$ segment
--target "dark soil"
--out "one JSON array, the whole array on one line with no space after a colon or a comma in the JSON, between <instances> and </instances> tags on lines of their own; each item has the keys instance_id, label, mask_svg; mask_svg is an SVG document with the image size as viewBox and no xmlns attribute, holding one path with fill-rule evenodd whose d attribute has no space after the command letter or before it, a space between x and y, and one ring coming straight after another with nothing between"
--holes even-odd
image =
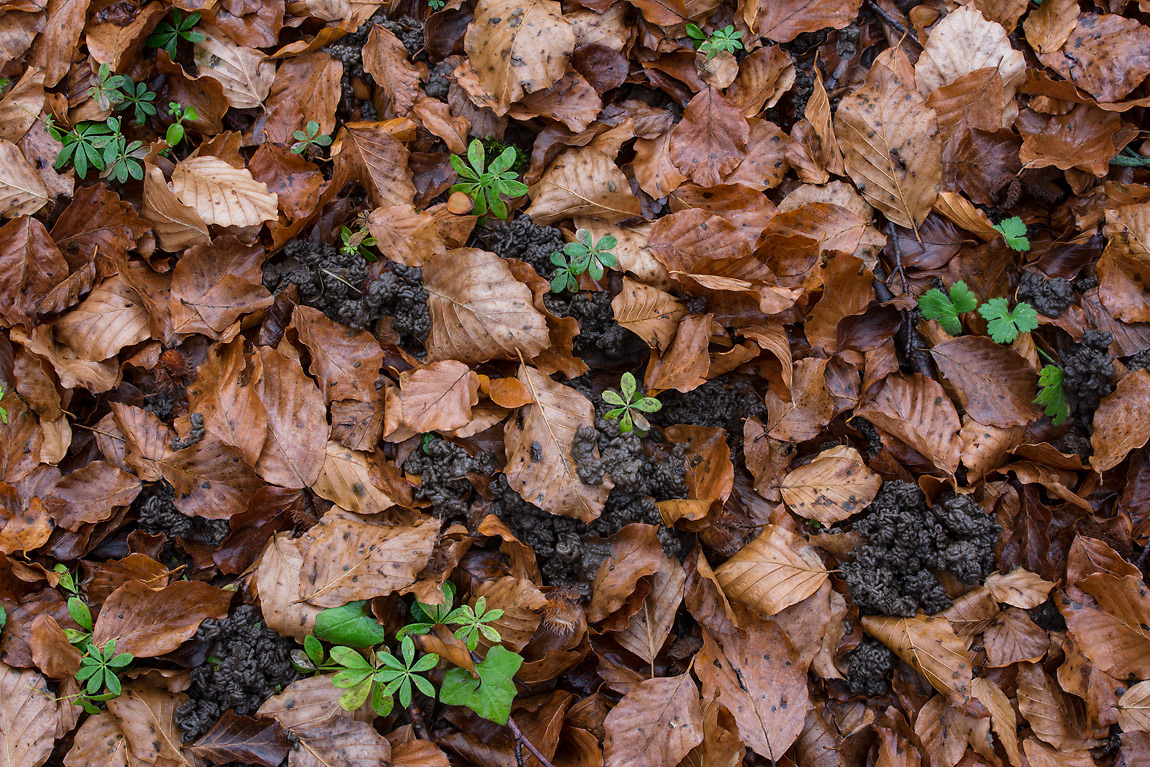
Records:
<instances>
[{"instance_id":1,"label":"dark soil","mask_svg":"<svg viewBox=\"0 0 1150 767\"><path fill-rule=\"evenodd\" d=\"M898 661L896 655L879 641L869 636L865 636L856 648L848 656L849 669L845 681L853 694L874 697L885 695L889 689L889 678Z\"/></svg>"},{"instance_id":2,"label":"dark soil","mask_svg":"<svg viewBox=\"0 0 1150 767\"><path fill-rule=\"evenodd\" d=\"M218 546L228 537L230 530L227 520L212 520L186 515L177 510L174 504L174 488L166 481L146 485L131 505L131 512L137 517L139 529L148 534L163 534L167 538L169 546L176 544L178 539Z\"/></svg>"},{"instance_id":3,"label":"dark soil","mask_svg":"<svg viewBox=\"0 0 1150 767\"><path fill-rule=\"evenodd\" d=\"M609 367L625 363L631 366L646 359L650 348L636 335L618 324L611 306L612 296L607 290L591 293L582 292L577 294L562 293L545 295L544 303L548 310L560 317L573 317L578 321L580 330L572 343L575 356L585 359L591 367L604 366Z\"/></svg>"},{"instance_id":4,"label":"dark soil","mask_svg":"<svg viewBox=\"0 0 1150 767\"><path fill-rule=\"evenodd\" d=\"M561 231L556 227L536 225L530 216L519 215L510 224L491 218L487 225L476 229L474 235L476 245L505 258L513 258L529 263L541 277L549 280L556 267L550 260L551 253L563 250L565 239Z\"/></svg>"},{"instance_id":5,"label":"dark soil","mask_svg":"<svg viewBox=\"0 0 1150 767\"><path fill-rule=\"evenodd\" d=\"M1070 350L1062 355L1061 362L1064 371L1063 390L1072 413L1084 426L1089 427L1102 397L1112 393L1113 358L1108 351L1113 337L1108 333L1092 329L1086 331L1081 342L1072 346Z\"/></svg>"},{"instance_id":6,"label":"dark soil","mask_svg":"<svg viewBox=\"0 0 1150 767\"><path fill-rule=\"evenodd\" d=\"M1056 318L1075 301L1074 285L1070 280L1059 278L1049 278L1036 271L1026 271L1021 276L1017 292L1017 300L1028 302L1040 313L1048 317Z\"/></svg>"}]
</instances>

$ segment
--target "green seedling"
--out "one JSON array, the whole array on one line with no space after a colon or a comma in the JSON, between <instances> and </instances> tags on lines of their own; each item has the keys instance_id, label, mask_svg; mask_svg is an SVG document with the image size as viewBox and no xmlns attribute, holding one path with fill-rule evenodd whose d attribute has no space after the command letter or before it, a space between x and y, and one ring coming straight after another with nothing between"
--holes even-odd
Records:
<instances>
[{"instance_id":1,"label":"green seedling","mask_svg":"<svg viewBox=\"0 0 1150 767\"><path fill-rule=\"evenodd\" d=\"M71 162L77 173L81 178L86 176L89 167L104 171L105 165L103 149L115 138L116 134L108 123L92 122L82 122L67 131L61 131L49 117L47 128L49 134L63 145L53 165L56 170L62 170Z\"/></svg>"},{"instance_id":2,"label":"green seedling","mask_svg":"<svg viewBox=\"0 0 1150 767\"><path fill-rule=\"evenodd\" d=\"M93 628L93 620L90 610L84 601L74 595L67 600L67 607L72 618L81 628L80 630L68 628L64 629L67 638L70 644L83 648L90 644Z\"/></svg>"},{"instance_id":3,"label":"green seedling","mask_svg":"<svg viewBox=\"0 0 1150 767\"><path fill-rule=\"evenodd\" d=\"M485 659L474 666L479 677L475 678L464 668L451 668L446 671L438 698L445 704L465 706L483 718L506 726L517 690L513 679L523 663L522 655L506 650L500 644L490 648Z\"/></svg>"},{"instance_id":4,"label":"green seedling","mask_svg":"<svg viewBox=\"0 0 1150 767\"><path fill-rule=\"evenodd\" d=\"M8 425L9 419L7 409L0 405L0 420L4 425ZM0 383L0 401L2 401L6 391L4 385Z\"/></svg>"},{"instance_id":5,"label":"green seedling","mask_svg":"<svg viewBox=\"0 0 1150 767\"><path fill-rule=\"evenodd\" d=\"M98 713L99 709L93 703L109 700L120 695L122 688L119 675L134 659L132 653L115 653L115 639L108 639L102 650L93 644L88 644L88 650L81 659L81 665L76 674L76 681L83 683L80 698L81 705L90 713Z\"/></svg>"},{"instance_id":6,"label":"green seedling","mask_svg":"<svg viewBox=\"0 0 1150 767\"><path fill-rule=\"evenodd\" d=\"M636 426L643 431L648 431L651 427L643 413L653 413L659 411L663 405L654 397L637 397L635 377L629 372L625 372L621 378L620 393L610 388L602 394L603 401L616 407L605 414L607 419L619 421L619 433L630 433Z\"/></svg>"},{"instance_id":7,"label":"green seedling","mask_svg":"<svg viewBox=\"0 0 1150 767\"><path fill-rule=\"evenodd\" d=\"M945 331L951 335L959 335L962 331L962 325L959 316L964 313L974 311L978 303L974 295L964 282L960 281L952 285L947 294L935 287L927 291L918 299L918 305L923 318L938 321Z\"/></svg>"},{"instance_id":8,"label":"green seedling","mask_svg":"<svg viewBox=\"0 0 1150 767\"><path fill-rule=\"evenodd\" d=\"M432 669L438 664L439 656L434 653L429 653L416 660L415 655L415 646L410 636L404 636L400 641L400 659L388 652L381 652L378 657L383 666L375 674L375 682L383 685L383 695L389 698L397 694L401 705L405 708L411 705L413 685L425 695L432 698L436 698L436 691L432 683L419 675Z\"/></svg>"},{"instance_id":9,"label":"green seedling","mask_svg":"<svg viewBox=\"0 0 1150 767\"><path fill-rule=\"evenodd\" d=\"M293 137L296 141L291 148L291 152L297 154L303 154L313 147L327 147L331 145L333 138L329 135L321 134L319 123L313 120L308 122L305 127L305 131L297 130L293 132Z\"/></svg>"},{"instance_id":10,"label":"green seedling","mask_svg":"<svg viewBox=\"0 0 1150 767\"><path fill-rule=\"evenodd\" d=\"M192 43L202 42L205 38L203 34L195 31L194 28L201 18L201 13L197 11L185 16L179 9L173 9L170 21L161 22L156 28L153 34L147 38L146 43L147 47L162 49L168 53L170 59L175 60L177 55L177 46L180 38Z\"/></svg>"},{"instance_id":11,"label":"green seedling","mask_svg":"<svg viewBox=\"0 0 1150 767\"><path fill-rule=\"evenodd\" d=\"M550 290L554 293L560 293L566 290L573 292L578 292L578 275L587 269L587 260L580 261L556 250L550 256L550 261L558 268L553 272L550 284Z\"/></svg>"},{"instance_id":12,"label":"green seedling","mask_svg":"<svg viewBox=\"0 0 1150 767\"><path fill-rule=\"evenodd\" d=\"M594 242L592 235L588 230L578 229L576 233L576 241L565 244L563 252L574 260L578 260L593 279L598 280L602 278L606 268L615 268L618 264L616 256L610 251L617 246L617 239L611 235L604 236L598 242Z\"/></svg>"},{"instance_id":13,"label":"green seedling","mask_svg":"<svg viewBox=\"0 0 1150 767\"><path fill-rule=\"evenodd\" d=\"M142 159L147 155L148 149L138 140L130 142L120 131L120 121L116 118L109 118L108 125L113 129L114 133L110 140L104 144L103 151L104 166L100 177L110 178L122 184L130 178L142 180L144 173Z\"/></svg>"},{"instance_id":14,"label":"green seedling","mask_svg":"<svg viewBox=\"0 0 1150 767\"><path fill-rule=\"evenodd\" d=\"M997 343L1012 343L1020 333L1035 330L1038 326L1037 313L1029 303L1019 302L1011 311L1006 297L990 299L980 307L978 311L988 322L988 330L992 339Z\"/></svg>"},{"instance_id":15,"label":"green seedling","mask_svg":"<svg viewBox=\"0 0 1150 767\"><path fill-rule=\"evenodd\" d=\"M157 115L157 108L154 102L156 98L156 93L149 90L144 83L134 83L128 76L121 76L121 102L118 109L132 109L137 125L143 125L148 117Z\"/></svg>"},{"instance_id":16,"label":"green seedling","mask_svg":"<svg viewBox=\"0 0 1150 767\"><path fill-rule=\"evenodd\" d=\"M176 121L166 128L165 140L169 147L178 146L186 136L186 128L183 123L187 121L195 121L199 119L198 111L192 106L185 107L177 102L169 102L168 113Z\"/></svg>"},{"instance_id":17,"label":"green seedling","mask_svg":"<svg viewBox=\"0 0 1150 767\"><path fill-rule=\"evenodd\" d=\"M104 63L99 66L96 76L97 83L89 89L89 96L96 101L101 110L109 111L124 100L124 95L120 92L126 78L119 75L113 75L109 64Z\"/></svg>"},{"instance_id":18,"label":"green seedling","mask_svg":"<svg viewBox=\"0 0 1150 767\"><path fill-rule=\"evenodd\" d=\"M1150 166L1150 157L1144 157L1135 152L1131 147L1127 146L1120 154L1114 157L1109 161L1111 165L1126 167L1143 167Z\"/></svg>"},{"instance_id":19,"label":"green seedling","mask_svg":"<svg viewBox=\"0 0 1150 767\"><path fill-rule=\"evenodd\" d=\"M370 235L366 225L360 224L359 228L354 231L346 226L341 227L340 237L341 241L340 252L346 255L358 254L369 262L377 262L377 256L368 249L377 245L378 240Z\"/></svg>"},{"instance_id":20,"label":"green seedling","mask_svg":"<svg viewBox=\"0 0 1150 767\"><path fill-rule=\"evenodd\" d=\"M1030 242L1026 235L1026 226L1019 217L1012 217L1003 220L992 227L1001 234L1009 247L1016 251L1022 252L1030 250Z\"/></svg>"},{"instance_id":21,"label":"green seedling","mask_svg":"<svg viewBox=\"0 0 1150 767\"><path fill-rule=\"evenodd\" d=\"M474 203L473 214L483 218L489 211L498 218L506 219L510 213L503 197L510 199L521 197L529 190L511 169L516 159L516 150L512 147L507 148L487 166L484 148L481 141L474 139L468 147L467 164L458 155L451 155L450 162L462 180L451 187L452 192L460 191L471 197Z\"/></svg>"},{"instance_id":22,"label":"green seedling","mask_svg":"<svg viewBox=\"0 0 1150 767\"><path fill-rule=\"evenodd\" d=\"M434 11L441 10L446 4L445 0L428 0L428 7Z\"/></svg>"},{"instance_id":23,"label":"green seedling","mask_svg":"<svg viewBox=\"0 0 1150 767\"><path fill-rule=\"evenodd\" d=\"M488 624L503 617L504 611L500 609L487 610L485 597L480 596L476 602L474 608L465 604L450 613L445 620L446 624L459 626L454 633L454 637L464 642L469 651L474 651L477 647L480 634L491 642L501 642L500 633Z\"/></svg>"},{"instance_id":24,"label":"green seedling","mask_svg":"<svg viewBox=\"0 0 1150 767\"><path fill-rule=\"evenodd\" d=\"M722 29L715 31L708 36L703 30L693 23L688 23L685 30L697 49L706 55L709 61L724 51L733 53L744 48L741 39L742 31L736 31L732 25L728 25Z\"/></svg>"},{"instance_id":25,"label":"green seedling","mask_svg":"<svg viewBox=\"0 0 1150 767\"><path fill-rule=\"evenodd\" d=\"M1053 425L1058 426L1065 422L1069 416L1070 412L1069 404L1066 400L1063 385L1065 372L1053 359L1043 351L1039 350L1040 354L1047 359L1049 364L1044 365L1039 374L1039 383L1040 389L1034 403L1044 406L1046 415L1051 417Z\"/></svg>"}]
</instances>

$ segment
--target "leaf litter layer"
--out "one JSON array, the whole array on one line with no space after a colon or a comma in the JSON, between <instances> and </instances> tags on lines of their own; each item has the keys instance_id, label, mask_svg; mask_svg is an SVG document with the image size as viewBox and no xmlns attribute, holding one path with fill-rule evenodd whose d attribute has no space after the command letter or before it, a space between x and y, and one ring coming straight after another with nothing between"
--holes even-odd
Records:
<instances>
[{"instance_id":1,"label":"leaf litter layer","mask_svg":"<svg viewBox=\"0 0 1150 767\"><path fill-rule=\"evenodd\" d=\"M1150 399L1150 152L1140 132L1150 100L1150 18L1145 2L848 0L703 1L511 0L169 4L79 1L10 3L0 10L0 736L3 765L609 765L735 764L1133 767L1150 760L1148 590Z\"/></svg>"}]
</instances>

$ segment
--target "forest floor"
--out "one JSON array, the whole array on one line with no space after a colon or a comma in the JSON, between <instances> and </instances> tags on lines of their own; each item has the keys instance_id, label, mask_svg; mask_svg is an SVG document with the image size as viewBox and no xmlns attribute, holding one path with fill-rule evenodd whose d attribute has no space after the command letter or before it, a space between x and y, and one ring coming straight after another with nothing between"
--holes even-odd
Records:
<instances>
[{"instance_id":1,"label":"forest floor","mask_svg":"<svg viewBox=\"0 0 1150 767\"><path fill-rule=\"evenodd\" d=\"M478 767L1143 767L1150 764L1150 270L1150 85L1150 4L1143 0L402 0L390 6L356 0L10 0L0 13L0 767L179 767L195 765Z\"/></svg>"}]
</instances>

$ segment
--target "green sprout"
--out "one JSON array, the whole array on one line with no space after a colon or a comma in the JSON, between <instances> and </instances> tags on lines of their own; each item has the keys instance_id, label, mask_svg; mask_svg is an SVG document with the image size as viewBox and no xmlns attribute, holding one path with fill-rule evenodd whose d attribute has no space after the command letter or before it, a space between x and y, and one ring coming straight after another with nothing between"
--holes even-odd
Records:
<instances>
[{"instance_id":1,"label":"green sprout","mask_svg":"<svg viewBox=\"0 0 1150 767\"><path fill-rule=\"evenodd\" d=\"M923 318L938 321L946 332L953 336L962 333L962 327L959 315L976 310L978 302L976 298L964 282L958 281L951 286L947 294L937 288L930 289L919 297L918 305Z\"/></svg>"},{"instance_id":2,"label":"green sprout","mask_svg":"<svg viewBox=\"0 0 1150 767\"><path fill-rule=\"evenodd\" d=\"M617 239L610 235L605 236L596 243L589 231L580 228L576 233L576 241L565 244L562 253L555 252L550 255L550 261L558 267L551 280L551 291L556 294L569 289L572 293L578 290L577 276L587 271L595 281L603 277L605 268L615 268L618 263L617 258L611 251L617 244Z\"/></svg>"},{"instance_id":3,"label":"green sprout","mask_svg":"<svg viewBox=\"0 0 1150 767\"><path fill-rule=\"evenodd\" d=\"M89 644L87 651L81 659L81 665L76 674L77 681L84 683L81 691L80 702L89 713L98 713L99 709L91 702L109 700L120 695L122 688L118 675L135 659L131 653L115 653L115 639L108 639L102 650L93 644Z\"/></svg>"},{"instance_id":4,"label":"green sprout","mask_svg":"<svg viewBox=\"0 0 1150 767\"><path fill-rule=\"evenodd\" d=\"M4 425L8 425L9 419L7 409L0 405L0 420ZM2 401L6 392L5 387L1 382L0 384L0 401Z\"/></svg>"},{"instance_id":5,"label":"green sprout","mask_svg":"<svg viewBox=\"0 0 1150 767\"><path fill-rule=\"evenodd\" d=\"M1039 376L1039 385L1041 389L1033 402L1044 407L1046 415L1052 418L1053 425L1058 426L1065 422L1069 416L1070 412L1063 388L1064 370L1055 364L1047 364L1041 370Z\"/></svg>"},{"instance_id":6,"label":"green sprout","mask_svg":"<svg viewBox=\"0 0 1150 767\"><path fill-rule=\"evenodd\" d=\"M158 114L155 103L156 93L149 90L145 83L134 83L128 76L122 76L120 89L122 95L120 109L132 108L137 125L143 125L148 117Z\"/></svg>"},{"instance_id":7,"label":"green sprout","mask_svg":"<svg viewBox=\"0 0 1150 767\"><path fill-rule=\"evenodd\" d=\"M1019 217L1013 217L1002 220L999 224L992 225L1004 238L1008 246L1016 251L1022 252L1030 250L1030 242L1026 235L1026 226Z\"/></svg>"},{"instance_id":8,"label":"green sprout","mask_svg":"<svg viewBox=\"0 0 1150 767\"><path fill-rule=\"evenodd\" d=\"M165 50L173 61L176 59L178 42L181 38L192 43L202 42L205 36L193 29L200 19L201 13L197 11L185 16L179 9L173 9L171 21L164 21L157 26L153 34L146 39L146 46L153 48L157 48Z\"/></svg>"},{"instance_id":9,"label":"green sprout","mask_svg":"<svg viewBox=\"0 0 1150 767\"><path fill-rule=\"evenodd\" d=\"M113 75L109 64L101 63L96 76L98 82L89 89L89 96L95 100L101 110L109 111L124 100L121 88L126 78L119 75Z\"/></svg>"},{"instance_id":10,"label":"green sprout","mask_svg":"<svg viewBox=\"0 0 1150 767\"><path fill-rule=\"evenodd\" d=\"M183 121L194 121L200 119L197 110L191 106L185 107L177 102L168 102L168 113L176 121L167 128L165 136L166 143L171 147L179 145L186 136L186 129Z\"/></svg>"},{"instance_id":11,"label":"green sprout","mask_svg":"<svg viewBox=\"0 0 1150 767\"><path fill-rule=\"evenodd\" d=\"M129 143L120 131L120 121L116 118L109 118L108 123L115 133L104 146L103 151L104 168L100 177L110 178L122 184L130 177L141 181L145 172L141 160L148 154L148 149L138 140Z\"/></svg>"},{"instance_id":12,"label":"green sprout","mask_svg":"<svg viewBox=\"0 0 1150 767\"><path fill-rule=\"evenodd\" d=\"M291 152L295 154L303 154L308 151L313 147L327 147L331 145L332 141L332 136L319 133L320 128L319 123L313 120L306 123L306 132L299 130L294 131L293 136L296 141L291 148Z\"/></svg>"},{"instance_id":13,"label":"green sprout","mask_svg":"<svg viewBox=\"0 0 1150 767\"><path fill-rule=\"evenodd\" d=\"M443 8L446 4L445 0L428 0L428 5L432 10L437 11Z\"/></svg>"},{"instance_id":14,"label":"green sprout","mask_svg":"<svg viewBox=\"0 0 1150 767\"><path fill-rule=\"evenodd\" d=\"M723 52L733 53L744 48L741 39L742 32L734 29L733 25L728 25L722 29L715 31L709 36L694 23L688 23L685 30L698 50L706 54L708 61Z\"/></svg>"},{"instance_id":15,"label":"green sprout","mask_svg":"<svg viewBox=\"0 0 1150 767\"><path fill-rule=\"evenodd\" d=\"M369 262L377 262L377 256L368 249L377 244L377 239L371 236L365 224L361 222L358 229L354 231L346 226L341 227L340 237L341 239L340 252L345 255L351 255L358 254Z\"/></svg>"},{"instance_id":16,"label":"green sprout","mask_svg":"<svg viewBox=\"0 0 1150 767\"><path fill-rule=\"evenodd\" d=\"M1110 159L1109 164L1124 167L1143 167L1150 166L1150 157L1144 157L1136 153L1131 147L1127 146L1120 154Z\"/></svg>"},{"instance_id":17,"label":"green sprout","mask_svg":"<svg viewBox=\"0 0 1150 767\"><path fill-rule=\"evenodd\" d=\"M447 616L445 623L460 626L454 633L455 638L463 640L469 650L474 651L477 647L480 634L491 642L501 642L501 637L498 631L487 624L497 620L503 616L504 611L500 609L486 610L486 598L481 596L477 600L474 608L468 605L462 605Z\"/></svg>"},{"instance_id":18,"label":"green sprout","mask_svg":"<svg viewBox=\"0 0 1150 767\"><path fill-rule=\"evenodd\" d=\"M116 132L107 123L97 122L83 122L64 132L49 118L47 122L47 130L52 137L63 145L53 165L56 170L62 170L70 161L80 177L86 176L89 166L102 171L105 167L103 151L106 145L115 138Z\"/></svg>"},{"instance_id":19,"label":"green sprout","mask_svg":"<svg viewBox=\"0 0 1150 767\"><path fill-rule=\"evenodd\" d=\"M432 669L438 664L439 656L434 653L429 653L415 661L415 644L409 635L401 638L400 652L402 660L385 651L379 654L379 659L383 666L375 674L375 681L383 685L383 695L389 697L397 693L401 704L405 708L411 705L413 683L424 695L433 698L437 695L433 684L419 675Z\"/></svg>"},{"instance_id":20,"label":"green sprout","mask_svg":"<svg viewBox=\"0 0 1150 767\"><path fill-rule=\"evenodd\" d=\"M661 410L662 405L655 397L636 397L636 379L629 371L622 375L620 387L621 393L610 388L601 395L604 401L616 407L605 414L605 418L618 421L620 433L630 433L636 426L643 431L649 431L650 425L643 413L653 413Z\"/></svg>"},{"instance_id":21,"label":"green sprout","mask_svg":"<svg viewBox=\"0 0 1150 767\"><path fill-rule=\"evenodd\" d=\"M994 298L983 304L978 311L988 322L988 330L992 339L997 343L1012 343L1020 333L1033 330L1038 327L1037 312L1028 302L1020 302L1010 311L1007 298Z\"/></svg>"},{"instance_id":22,"label":"green sprout","mask_svg":"<svg viewBox=\"0 0 1150 767\"><path fill-rule=\"evenodd\" d=\"M510 213L502 197L511 199L520 197L527 193L528 187L516 178L517 174L511 169L518 155L513 147L508 147L486 167L485 152L481 141L474 139L469 146L467 156L470 167L458 155L451 155L450 162L462 180L451 187L452 192L461 191L471 197L474 203L473 214L483 218L489 211L498 218L506 219Z\"/></svg>"}]
</instances>

